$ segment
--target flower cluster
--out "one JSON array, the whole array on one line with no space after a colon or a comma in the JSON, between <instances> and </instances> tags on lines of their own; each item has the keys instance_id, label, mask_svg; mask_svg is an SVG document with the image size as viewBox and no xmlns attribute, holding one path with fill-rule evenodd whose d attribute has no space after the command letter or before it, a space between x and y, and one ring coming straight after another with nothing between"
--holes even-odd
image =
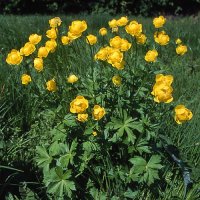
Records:
<instances>
[{"instance_id":1,"label":"flower cluster","mask_svg":"<svg viewBox=\"0 0 200 200\"><path fill-rule=\"evenodd\" d=\"M78 113L77 120L81 122L86 122L88 119L88 114L86 113L86 109L88 109L89 105L89 103L87 99L86 99L82 96L77 96L70 104L70 112L73 113ZM106 113L104 108L98 105L95 105L93 109L92 114L94 120L100 120Z\"/></svg>"}]
</instances>

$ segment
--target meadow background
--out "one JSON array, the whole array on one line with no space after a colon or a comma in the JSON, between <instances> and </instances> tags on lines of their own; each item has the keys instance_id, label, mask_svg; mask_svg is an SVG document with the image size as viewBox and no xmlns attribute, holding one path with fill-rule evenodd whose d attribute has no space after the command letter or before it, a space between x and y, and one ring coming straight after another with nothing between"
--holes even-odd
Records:
<instances>
[{"instance_id":1,"label":"meadow background","mask_svg":"<svg viewBox=\"0 0 200 200\"><path fill-rule=\"evenodd\" d=\"M14 15L1 15L0 18L0 85L0 198L15 199L14 195L18 195L20 186L20 195L28 191L23 188L31 188L30 195L33 190L41 198L46 199L43 187L41 173L39 169L33 163L33 159L36 145L42 144L47 137L44 133L49 119L51 115L46 111L55 105L51 101L46 103L39 101L28 90L21 86L19 77L17 73L18 67L13 67L6 64L5 59L9 51L13 48L19 49L27 40L30 34L35 33L45 35L48 25L48 20L56 15L40 15L35 15L24 16ZM174 97L178 101L184 101L188 107L192 110L194 116L190 122L182 126L178 126L175 122L168 117L163 122L160 127L160 131L170 138L172 146L176 147L181 160L187 165L190 173L192 182L186 198L189 200L195 199L199 199L200 187L200 106L199 100L200 98L200 59L199 55L200 49L200 15L196 14L191 16L179 16L171 15L167 16L167 22L166 27L170 36L180 37L188 47L188 53L180 59L176 59L173 53L169 52L171 63L168 64L172 73L176 78L173 88L178 88ZM98 14L100 6L90 14L86 13L76 14L55 14L62 19L63 23L66 27L75 19L83 19L87 21L90 31L97 34L99 29L104 26L108 27L107 23L110 19L122 16L116 11L110 11L114 17L109 14ZM169 171L169 183L166 191L160 199L183 199L184 193L184 182L180 168L169 158L172 167ZM144 25L146 32L153 34L152 17L135 16L130 13L129 18L136 19ZM144 192L139 199L151 199L150 193ZM76 69L81 73L87 71L86 66L81 66L81 69ZM4 10L5 13L12 13L12 6ZM39 120L44 121L42 129L38 125ZM24 199L30 199L35 198L24 195ZM50 12L57 12L59 7L55 8Z\"/></svg>"}]
</instances>

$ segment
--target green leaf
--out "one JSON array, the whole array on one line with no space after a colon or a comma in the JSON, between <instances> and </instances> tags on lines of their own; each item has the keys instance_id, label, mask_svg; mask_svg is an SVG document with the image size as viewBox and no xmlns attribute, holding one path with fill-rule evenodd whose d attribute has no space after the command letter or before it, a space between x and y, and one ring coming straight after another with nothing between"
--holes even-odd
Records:
<instances>
[{"instance_id":1,"label":"green leaf","mask_svg":"<svg viewBox=\"0 0 200 200\"><path fill-rule=\"evenodd\" d=\"M45 148L46 147L38 146L36 148L36 153L38 154L36 158L36 161L39 167L42 167L47 169L48 171L49 165L52 161L52 157L48 154Z\"/></svg>"},{"instance_id":2,"label":"green leaf","mask_svg":"<svg viewBox=\"0 0 200 200\"><path fill-rule=\"evenodd\" d=\"M72 114L67 114L64 118L63 123L68 126L71 127L77 126L76 120L76 116Z\"/></svg>"},{"instance_id":3,"label":"green leaf","mask_svg":"<svg viewBox=\"0 0 200 200\"><path fill-rule=\"evenodd\" d=\"M138 193L138 191L132 191L129 187L128 190L124 193L124 197L132 199L136 197L137 197Z\"/></svg>"}]
</instances>

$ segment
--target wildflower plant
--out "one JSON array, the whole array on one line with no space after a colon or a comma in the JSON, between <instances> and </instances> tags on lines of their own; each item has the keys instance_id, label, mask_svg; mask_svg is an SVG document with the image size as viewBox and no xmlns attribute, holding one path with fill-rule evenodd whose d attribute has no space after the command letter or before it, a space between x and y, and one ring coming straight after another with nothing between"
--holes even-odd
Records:
<instances>
[{"instance_id":1,"label":"wildflower plant","mask_svg":"<svg viewBox=\"0 0 200 200\"><path fill-rule=\"evenodd\" d=\"M170 66L165 65L163 48L169 48L180 57L187 53L187 48L180 39L175 43L175 37L167 34L167 30L163 28L167 18L160 16L153 20L152 26L155 26L155 33L147 35L143 26L140 22L123 17L111 20L97 31L90 32L86 20L75 20L66 28L58 16L49 20L49 28L46 32L46 36L39 35L34 33L30 35L28 42L20 50L12 49L5 61L10 65L16 65L19 69L19 78L24 87L30 87L32 93L36 94L39 99L47 99L54 106L50 107L55 114L55 122L48 133L49 137L43 146L36 146L36 164L43 170L43 180L49 196L58 199L81 199L84 194L86 199L139 199L139 189L148 187L150 191L153 186L158 186L159 180L165 178L163 173L167 167L164 149L159 139L165 134L160 132L160 125L165 115L175 119L174 123L181 124L192 119L192 112L184 106L184 102L177 102L173 95L177 89L172 87L176 79L170 72Z\"/></svg>"}]
</instances>

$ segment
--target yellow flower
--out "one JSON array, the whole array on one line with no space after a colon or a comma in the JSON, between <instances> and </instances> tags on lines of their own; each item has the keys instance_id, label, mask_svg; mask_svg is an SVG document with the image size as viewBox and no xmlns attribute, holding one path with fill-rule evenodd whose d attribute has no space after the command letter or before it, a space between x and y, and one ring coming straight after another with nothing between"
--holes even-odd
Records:
<instances>
[{"instance_id":1,"label":"yellow flower","mask_svg":"<svg viewBox=\"0 0 200 200\"><path fill-rule=\"evenodd\" d=\"M29 37L29 42L35 45L39 43L41 41L42 37L41 35L33 34L32 33Z\"/></svg>"},{"instance_id":2,"label":"yellow flower","mask_svg":"<svg viewBox=\"0 0 200 200\"><path fill-rule=\"evenodd\" d=\"M167 19L163 16L158 16L160 17L157 17L153 19L153 23L155 27L156 28L160 28L165 24L166 20Z\"/></svg>"},{"instance_id":3,"label":"yellow flower","mask_svg":"<svg viewBox=\"0 0 200 200\"><path fill-rule=\"evenodd\" d=\"M25 56L29 56L30 55L36 50L35 45L29 42L28 42L24 45L25 46L20 49L20 54Z\"/></svg>"},{"instance_id":4,"label":"yellow flower","mask_svg":"<svg viewBox=\"0 0 200 200\"><path fill-rule=\"evenodd\" d=\"M168 35L163 31L159 32L155 32L154 37L155 42L161 45L167 45L170 39Z\"/></svg>"},{"instance_id":5,"label":"yellow flower","mask_svg":"<svg viewBox=\"0 0 200 200\"><path fill-rule=\"evenodd\" d=\"M89 104L87 99L86 99L82 96L77 96L70 104L70 112L73 113L82 113L88 108Z\"/></svg>"},{"instance_id":6,"label":"yellow flower","mask_svg":"<svg viewBox=\"0 0 200 200\"><path fill-rule=\"evenodd\" d=\"M120 50L122 51L126 51L130 49L132 45L132 44L127 41L128 40L122 39L121 42Z\"/></svg>"},{"instance_id":7,"label":"yellow flower","mask_svg":"<svg viewBox=\"0 0 200 200\"><path fill-rule=\"evenodd\" d=\"M67 78L67 82L70 83L74 83L78 81L78 77L75 75L71 75Z\"/></svg>"},{"instance_id":8,"label":"yellow flower","mask_svg":"<svg viewBox=\"0 0 200 200\"><path fill-rule=\"evenodd\" d=\"M51 80L50 80L46 83L47 89L47 90L51 92L55 92L57 89L56 83L54 79Z\"/></svg>"},{"instance_id":9,"label":"yellow flower","mask_svg":"<svg viewBox=\"0 0 200 200\"><path fill-rule=\"evenodd\" d=\"M29 75L25 74L24 73L21 77L22 84L27 85L31 82L31 77Z\"/></svg>"},{"instance_id":10,"label":"yellow flower","mask_svg":"<svg viewBox=\"0 0 200 200\"><path fill-rule=\"evenodd\" d=\"M124 69L125 61L123 60L120 62L118 62L112 63L112 66L118 69L119 70L120 70Z\"/></svg>"},{"instance_id":11,"label":"yellow flower","mask_svg":"<svg viewBox=\"0 0 200 200\"><path fill-rule=\"evenodd\" d=\"M70 43L71 41L69 37L67 36L62 36L61 40L63 45L66 45Z\"/></svg>"},{"instance_id":12,"label":"yellow flower","mask_svg":"<svg viewBox=\"0 0 200 200\"><path fill-rule=\"evenodd\" d=\"M88 119L88 114L78 114L78 116L77 120L81 122L86 122Z\"/></svg>"},{"instance_id":13,"label":"yellow flower","mask_svg":"<svg viewBox=\"0 0 200 200\"><path fill-rule=\"evenodd\" d=\"M51 39L54 39L54 41L57 37L57 32L55 28L51 28L51 29L46 31L46 36Z\"/></svg>"},{"instance_id":14,"label":"yellow flower","mask_svg":"<svg viewBox=\"0 0 200 200\"><path fill-rule=\"evenodd\" d=\"M18 65L22 62L23 58L20 54L20 52L14 49L12 49L10 53L7 55L6 62L10 65Z\"/></svg>"},{"instance_id":15,"label":"yellow flower","mask_svg":"<svg viewBox=\"0 0 200 200\"><path fill-rule=\"evenodd\" d=\"M153 91L150 93L155 96L154 99L154 101L159 103L162 102L169 103L173 101L173 99L172 95L173 89L170 85L163 83L156 83L153 87Z\"/></svg>"},{"instance_id":16,"label":"yellow flower","mask_svg":"<svg viewBox=\"0 0 200 200\"><path fill-rule=\"evenodd\" d=\"M136 40L138 44L145 44L147 39L146 35L141 33L140 35L136 36Z\"/></svg>"},{"instance_id":17,"label":"yellow flower","mask_svg":"<svg viewBox=\"0 0 200 200\"><path fill-rule=\"evenodd\" d=\"M139 36L142 32L142 24L140 24L136 21L131 21L127 26L126 24L125 29L127 33L133 36Z\"/></svg>"},{"instance_id":18,"label":"yellow flower","mask_svg":"<svg viewBox=\"0 0 200 200\"><path fill-rule=\"evenodd\" d=\"M116 19L112 19L112 20L108 22L110 28L114 28L117 27L117 20Z\"/></svg>"},{"instance_id":19,"label":"yellow flower","mask_svg":"<svg viewBox=\"0 0 200 200\"><path fill-rule=\"evenodd\" d=\"M155 50L149 50L146 54L145 56L145 60L148 62L155 62L158 55L158 52Z\"/></svg>"},{"instance_id":20,"label":"yellow flower","mask_svg":"<svg viewBox=\"0 0 200 200\"><path fill-rule=\"evenodd\" d=\"M80 21L76 20L78 21L73 21L71 25L70 27L69 25L69 29L68 36L70 39L71 40L73 40L81 36L82 35L82 31L83 32L87 29L87 25L86 21Z\"/></svg>"},{"instance_id":21,"label":"yellow flower","mask_svg":"<svg viewBox=\"0 0 200 200\"><path fill-rule=\"evenodd\" d=\"M116 32L114 33L118 32L118 27L113 27L112 30L113 33Z\"/></svg>"},{"instance_id":22,"label":"yellow flower","mask_svg":"<svg viewBox=\"0 0 200 200\"><path fill-rule=\"evenodd\" d=\"M179 44L181 45L178 45L177 49L176 47L176 53L179 55L184 55L187 51L187 46L183 45Z\"/></svg>"},{"instance_id":23,"label":"yellow flower","mask_svg":"<svg viewBox=\"0 0 200 200\"><path fill-rule=\"evenodd\" d=\"M49 24L51 28L56 28L56 27L61 25L62 22L60 18L58 17L54 17L56 18L53 18L49 20Z\"/></svg>"},{"instance_id":24,"label":"yellow flower","mask_svg":"<svg viewBox=\"0 0 200 200\"><path fill-rule=\"evenodd\" d=\"M38 57L40 58L44 57L45 59L48 55L49 51L47 47L40 47L38 50Z\"/></svg>"},{"instance_id":25,"label":"yellow flower","mask_svg":"<svg viewBox=\"0 0 200 200\"><path fill-rule=\"evenodd\" d=\"M45 47L46 47L48 51L52 53L56 51L55 50L57 46L57 42L53 39L50 40L49 40L45 43Z\"/></svg>"},{"instance_id":26,"label":"yellow flower","mask_svg":"<svg viewBox=\"0 0 200 200\"><path fill-rule=\"evenodd\" d=\"M95 105L93 109L93 114L92 112L94 120L100 120L106 113L104 108L99 106L100 105Z\"/></svg>"},{"instance_id":27,"label":"yellow flower","mask_svg":"<svg viewBox=\"0 0 200 200\"><path fill-rule=\"evenodd\" d=\"M92 132L93 136L97 136L97 132L95 131Z\"/></svg>"},{"instance_id":28,"label":"yellow flower","mask_svg":"<svg viewBox=\"0 0 200 200\"><path fill-rule=\"evenodd\" d=\"M116 75L112 77L112 81L115 86L120 86L121 84L122 78L120 76Z\"/></svg>"},{"instance_id":29,"label":"yellow flower","mask_svg":"<svg viewBox=\"0 0 200 200\"><path fill-rule=\"evenodd\" d=\"M163 83L169 85L171 85L173 81L173 79L174 79L172 75L168 75L158 74L156 76L156 83Z\"/></svg>"},{"instance_id":30,"label":"yellow flower","mask_svg":"<svg viewBox=\"0 0 200 200\"><path fill-rule=\"evenodd\" d=\"M97 37L91 34L87 36L86 37L86 42L91 45L92 45L96 44L97 40Z\"/></svg>"},{"instance_id":31,"label":"yellow flower","mask_svg":"<svg viewBox=\"0 0 200 200\"><path fill-rule=\"evenodd\" d=\"M123 53L119 51L121 50L116 49L112 49L111 52L110 51L107 59L107 62L111 64L117 63L121 63L123 59Z\"/></svg>"},{"instance_id":32,"label":"yellow flower","mask_svg":"<svg viewBox=\"0 0 200 200\"><path fill-rule=\"evenodd\" d=\"M180 38L179 38L177 39L176 39L175 43L177 44L181 44L182 42Z\"/></svg>"},{"instance_id":33,"label":"yellow flower","mask_svg":"<svg viewBox=\"0 0 200 200\"><path fill-rule=\"evenodd\" d=\"M156 82L153 87L153 91L150 93L155 96L154 99L154 101L159 103L160 102L170 103L173 99L172 95L173 89L171 86L171 85L173 81L173 77L174 76L170 75L157 74L156 77Z\"/></svg>"},{"instance_id":34,"label":"yellow flower","mask_svg":"<svg viewBox=\"0 0 200 200\"><path fill-rule=\"evenodd\" d=\"M128 22L128 18L126 17L121 17L121 18L117 20L117 25L120 26L125 26Z\"/></svg>"},{"instance_id":35,"label":"yellow flower","mask_svg":"<svg viewBox=\"0 0 200 200\"><path fill-rule=\"evenodd\" d=\"M193 116L192 112L183 105L179 105L175 107L175 118L174 116L175 121L179 124L182 124L183 122L191 120Z\"/></svg>"},{"instance_id":36,"label":"yellow flower","mask_svg":"<svg viewBox=\"0 0 200 200\"><path fill-rule=\"evenodd\" d=\"M112 48L107 46L107 47L102 48L96 53L94 57L96 61L97 60L100 60L105 61L107 58L109 54L111 48L112 50Z\"/></svg>"},{"instance_id":37,"label":"yellow flower","mask_svg":"<svg viewBox=\"0 0 200 200\"><path fill-rule=\"evenodd\" d=\"M110 39L110 46L117 49L120 49L121 45L121 39L122 41L121 37L117 36L115 36L115 37Z\"/></svg>"},{"instance_id":38,"label":"yellow flower","mask_svg":"<svg viewBox=\"0 0 200 200\"><path fill-rule=\"evenodd\" d=\"M39 72L43 70L43 59L41 58L35 58L34 61L34 68Z\"/></svg>"},{"instance_id":39,"label":"yellow flower","mask_svg":"<svg viewBox=\"0 0 200 200\"><path fill-rule=\"evenodd\" d=\"M107 29L103 27L103 28L100 29L99 32L100 35L103 36L107 34Z\"/></svg>"}]
</instances>

